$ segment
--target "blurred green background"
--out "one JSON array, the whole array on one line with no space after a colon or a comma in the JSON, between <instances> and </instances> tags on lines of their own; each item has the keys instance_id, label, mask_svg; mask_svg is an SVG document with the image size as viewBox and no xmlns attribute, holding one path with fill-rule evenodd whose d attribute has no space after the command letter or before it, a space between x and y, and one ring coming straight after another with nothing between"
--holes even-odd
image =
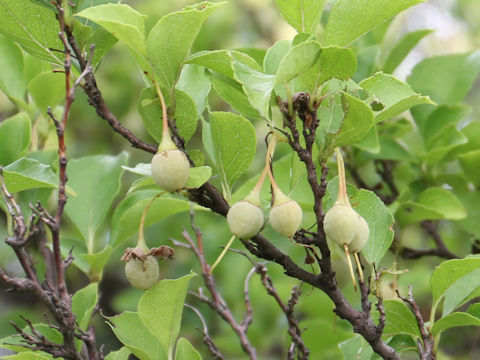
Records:
<instances>
[{"instance_id":1,"label":"blurred green background","mask_svg":"<svg viewBox=\"0 0 480 360\"><path fill-rule=\"evenodd\" d=\"M411 53L394 74L404 80L414 65L425 57L450 53L461 53L478 49L480 44L480 2L476 0L432 0L408 10L393 20L383 38L377 36L381 31L372 32L358 41L359 72L368 72L375 64L368 52L380 47L389 48L405 33L422 29L434 29ZM279 39L292 39L296 32L280 16L272 0L228 0L206 23L196 41L193 51L221 49L252 48L266 49ZM284 276L280 267L274 264L266 264L277 289L284 300L288 299L292 286L299 285L303 292L296 310L302 328L306 328L304 338L312 354L311 359L338 359L342 356L336 344L353 336L350 324L334 317L331 302L321 293ZM106 101L123 124L146 142L154 143L145 130L137 109L138 99L144 84L133 58L123 44L117 43L100 65L96 73L97 81ZM103 121L88 104L86 96L78 90L69 121L67 133L68 157L74 158L98 154L116 155L123 151L130 152L129 165L150 162L150 155L132 148ZM249 283L254 312L254 321L249 331L249 337L258 350L261 359L283 359L290 343L287 331L287 324L278 307L262 286L257 275ZM110 316L125 310L134 310L142 292L131 288L125 278L120 260L123 247L113 253L105 270L100 287L101 294L100 309L104 315ZM244 279L251 267L250 263L240 255L229 253L215 272L218 288L240 320L244 310L243 297ZM20 322L19 313L37 322L45 321L43 314L45 310L31 295L0 291L0 339L14 332L8 324L9 320ZM399 277L399 289L405 294L408 285L413 285L415 296L425 314L429 314L431 301L428 285L430 272L441 260L434 258L425 258L420 261L399 260L398 268L410 270ZM442 337L442 352L438 359L480 359L480 329L467 327L449 331ZM195 218L196 224L202 229L206 255L212 263L230 236L225 219L215 214L198 211ZM188 295L187 302L199 308L207 320L210 332L216 343L229 360L244 358L236 338L230 328L205 306ZM164 220L147 229L146 236L148 246L171 245L170 238L181 240L181 233L184 227L191 232L189 214L183 213ZM195 2L193 1L130 0L125 2L149 16L146 23L147 32L161 16ZM189 250L178 248L174 261L160 263L162 278L175 278L192 271L200 273L198 263ZM180 335L189 338L206 359L210 358L201 342L201 322L191 310L185 309ZM35 146L40 149L56 151L56 138L54 129L44 116L40 114L35 123L38 136ZM462 254L469 252L470 241L458 241L462 236L469 237L449 222L439 224L448 247L454 252ZM104 353L121 347L99 312L93 316L98 344L105 344ZM403 229L401 236L403 244L419 248L431 247L429 239L416 225ZM268 228L264 233L278 246L289 253L299 263L303 262L304 250L275 235ZM0 266L13 274L22 274L12 250L2 242L0 246ZM477 119L480 111L480 82L476 82L466 101L473 109L469 116ZM68 273L70 289L79 289L87 284L88 280L76 267L70 267ZM0 92L0 121L14 114L17 109ZM258 173L262 167L264 149L260 149L256 160L238 184ZM214 110L232 110L212 91L210 97L210 107ZM122 190L111 212L136 177L126 172L122 179ZM345 290L347 297L358 306L358 295L347 283ZM201 140L199 131L189 145L189 150L201 148ZM20 195L26 199L43 197L39 189ZM0 236L6 238L5 217L0 216ZM396 260L390 252L381 265L388 267ZM257 124L259 140L267 132L264 124ZM190 289L196 289L202 284L199 276L192 280ZM285 172L279 171L280 183L288 181L288 167ZM103 236L108 237L109 220L103 223ZM335 1L327 1L324 19ZM278 150L280 154L289 151L283 144ZM264 54L258 50L253 54L261 58ZM134 238L124 246L134 246ZM238 241L233 247L242 249Z\"/></svg>"}]
</instances>

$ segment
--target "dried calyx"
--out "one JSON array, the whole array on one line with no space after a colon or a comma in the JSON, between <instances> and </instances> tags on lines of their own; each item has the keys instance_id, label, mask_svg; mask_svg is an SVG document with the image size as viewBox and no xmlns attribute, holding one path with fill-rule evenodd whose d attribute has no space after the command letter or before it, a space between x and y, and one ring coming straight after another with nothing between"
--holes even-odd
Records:
<instances>
[{"instance_id":1,"label":"dried calyx","mask_svg":"<svg viewBox=\"0 0 480 360\"><path fill-rule=\"evenodd\" d=\"M143 290L149 289L157 282L159 275L159 267L157 259L165 260L166 259L173 260L174 250L168 246L162 246L149 249L145 243L143 230L147 212L154 201L165 192L161 192L151 199L143 211L139 227L137 244L135 248L127 248L120 260L126 261L125 272L127 278L133 287Z\"/></svg>"},{"instance_id":2,"label":"dried calyx","mask_svg":"<svg viewBox=\"0 0 480 360\"><path fill-rule=\"evenodd\" d=\"M146 246L138 245L134 248L127 248L122 256L121 260L126 261L125 269L125 273L128 280L133 287L143 290L149 289L158 281L159 275L159 267L157 259L172 259L174 254L174 250L167 246L162 246L150 249Z\"/></svg>"},{"instance_id":3,"label":"dried calyx","mask_svg":"<svg viewBox=\"0 0 480 360\"><path fill-rule=\"evenodd\" d=\"M269 145L269 151L267 151L267 157L266 161L270 180L272 188L273 202L269 217L269 221L273 229L280 234L285 236L291 238L300 227L302 220L302 210L298 203L291 199L283 193L277 184L273 176L270 165L272 156L276 141L275 135L274 135Z\"/></svg>"},{"instance_id":4,"label":"dried calyx","mask_svg":"<svg viewBox=\"0 0 480 360\"><path fill-rule=\"evenodd\" d=\"M190 175L190 164L184 152L180 151L173 142L170 136L168 125L168 121L165 102L162 94L157 84L156 83L157 92L161 102L163 117L163 126L162 139L157 152L152 159L151 164L152 176L156 184L162 188L170 192L178 191L184 187Z\"/></svg>"},{"instance_id":5,"label":"dried calyx","mask_svg":"<svg viewBox=\"0 0 480 360\"><path fill-rule=\"evenodd\" d=\"M358 254L363 248L367 242L369 237L369 228L367 222L351 207L346 188L345 172L343 159L341 154L337 147L336 151L338 171L338 191L337 200L335 204L325 215L323 224L324 230L328 238L329 238L345 249L348 261L353 284L356 288L356 283L352 265L350 260L349 253L352 252L356 261L360 276L361 281L363 282L363 274Z\"/></svg>"}]
</instances>

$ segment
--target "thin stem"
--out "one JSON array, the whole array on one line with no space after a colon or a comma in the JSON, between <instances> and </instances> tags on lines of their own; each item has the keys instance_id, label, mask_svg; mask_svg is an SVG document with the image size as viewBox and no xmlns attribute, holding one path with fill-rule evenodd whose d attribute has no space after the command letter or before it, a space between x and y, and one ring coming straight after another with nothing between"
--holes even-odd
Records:
<instances>
[{"instance_id":1,"label":"thin stem","mask_svg":"<svg viewBox=\"0 0 480 360\"><path fill-rule=\"evenodd\" d=\"M260 177L252 191L258 194L260 193L262 187L268 171L269 171L269 164L265 164L265 166Z\"/></svg>"},{"instance_id":2,"label":"thin stem","mask_svg":"<svg viewBox=\"0 0 480 360\"><path fill-rule=\"evenodd\" d=\"M350 202L349 201L346 187L345 170L344 164L343 157L339 150L339 148L336 148L337 165L338 171L338 186L337 203L339 203L343 205L350 206Z\"/></svg>"},{"instance_id":3,"label":"thin stem","mask_svg":"<svg viewBox=\"0 0 480 360\"><path fill-rule=\"evenodd\" d=\"M162 111L162 122L163 126L162 131L162 142L167 141L171 141L169 130L168 121L167 110L164 98L160 88L158 84L155 80L152 80L154 84L159 98L161 103Z\"/></svg>"},{"instance_id":4,"label":"thin stem","mask_svg":"<svg viewBox=\"0 0 480 360\"><path fill-rule=\"evenodd\" d=\"M271 167L271 163L275 149L277 141L276 137L277 136L273 135L271 140L268 145L266 156L266 160L265 161L268 174L272 187L274 191L279 188L274 178Z\"/></svg>"},{"instance_id":5,"label":"thin stem","mask_svg":"<svg viewBox=\"0 0 480 360\"><path fill-rule=\"evenodd\" d=\"M359 277L361 282L364 282L364 277L361 263L357 252L354 252L353 255L355 259L357 266L358 271L359 273Z\"/></svg>"},{"instance_id":6,"label":"thin stem","mask_svg":"<svg viewBox=\"0 0 480 360\"><path fill-rule=\"evenodd\" d=\"M214 263L210 268L209 273L212 274L215 268L220 262L230 247L234 240L236 236L234 234L230 239L225 247L219 256Z\"/></svg>"},{"instance_id":7,"label":"thin stem","mask_svg":"<svg viewBox=\"0 0 480 360\"><path fill-rule=\"evenodd\" d=\"M167 191L163 191L153 197L146 206L142 214L142 215L139 227L138 236L137 247L144 249L148 248L145 242L144 237L144 225L147 213L150 207L154 201L155 200L165 193Z\"/></svg>"},{"instance_id":8,"label":"thin stem","mask_svg":"<svg viewBox=\"0 0 480 360\"><path fill-rule=\"evenodd\" d=\"M356 281L354 274L353 266L351 260L349 251L348 246L347 244L344 244L344 249L346 254L347 260L349 267L350 274L351 278L355 291L356 291L357 286Z\"/></svg>"}]
</instances>

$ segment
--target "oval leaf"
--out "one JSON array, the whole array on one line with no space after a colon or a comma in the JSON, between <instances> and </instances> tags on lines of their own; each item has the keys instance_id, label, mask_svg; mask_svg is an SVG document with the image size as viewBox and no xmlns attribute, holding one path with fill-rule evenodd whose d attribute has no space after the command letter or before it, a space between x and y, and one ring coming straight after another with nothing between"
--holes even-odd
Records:
<instances>
[{"instance_id":1,"label":"oval leaf","mask_svg":"<svg viewBox=\"0 0 480 360\"><path fill-rule=\"evenodd\" d=\"M254 157L256 149L256 135L254 127L248 120L241 116L232 113L218 112L214 112L210 114L210 129L217 168L221 174L222 182L227 194L230 194L230 189L233 184L245 170L247 170Z\"/></svg>"},{"instance_id":2,"label":"oval leaf","mask_svg":"<svg viewBox=\"0 0 480 360\"><path fill-rule=\"evenodd\" d=\"M162 86L168 89L172 89L178 78L182 63L188 54L193 43L198 34L203 23L221 3L214 4L209 2L202 2L194 7L190 7L182 11L170 13L159 20L148 36L146 43L146 49L147 55L154 68L159 81Z\"/></svg>"},{"instance_id":3,"label":"oval leaf","mask_svg":"<svg viewBox=\"0 0 480 360\"><path fill-rule=\"evenodd\" d=\"M130 47L142 54L145 54L144 34L145 32L144 20L146 16L141 14L126 4L104 4L96 6L90 7L76 14L76 16L82 17L90 20L100 25L121 41L122 41Z\"/></svg>"},{"instance_id":4,"label":"oval leaf","mask_svg":"<svg viewBox=\"0 0 480 360\"><path fill-rule=\"evenodd\" d=\"M190 274L181 278L173 280L162 280L153 287L147 290L141 298L138 305L138 316L146 328L157 338L164 349L167 349L167 353L171 354L179 332L184 302L189 283L194 274Z\"/></svg>"},{"instance_id":5,"label":"oval leaf","mask_svg":"<svg viewBox=\"0 0 480 360\"><path fill-rule=\"evenodd\" d=\"M354 1L348 0L337 1L330 14L325 32L324 41L325 46L333 45L344 46L351 44L355 40L373 29L385 21L393 17L402 11L426 0L358 0Z\"/></svg>"}]
</instances>

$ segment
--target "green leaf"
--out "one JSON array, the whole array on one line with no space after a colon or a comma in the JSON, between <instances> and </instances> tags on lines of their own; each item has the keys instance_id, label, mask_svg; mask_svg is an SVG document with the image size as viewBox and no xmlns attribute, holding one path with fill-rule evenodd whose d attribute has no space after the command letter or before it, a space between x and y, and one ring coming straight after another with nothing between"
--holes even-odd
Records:
<instances>
[{"instance_id":1,"label":"green leaf","mask_svg":"<svg viewBox=\"0 0 480 360\"><path fill-rule=\"evenodd\" d=\"M335 143L338 147L356 143L363 139L369 132L375 122L373 113L367 105L366 105L360 100L346 93L342 92L342 100L345 116L341 127L335 138Z\"/></svg>"},{"instance_id":2,"label":"green leaf","mask_svg":"<svg viewBox=\"0 0 480 360\"><path fill-rule=\"evenodd\" d=\"M0 35L0 54L3 54L0 58L0 69L8 69L8 71L0 71L0 89L9 97L24 102L25 94L25 82L23 74L24 66L23 55L19 47L5 36Z\"/></svg>"},{"instance_id":3,"label":"green leaf","mask_svg":"<svg viewBox=\"0 0 480 360\"><path fill-rule=\"evenodd\" d=\"M271 75L265 74L235 61L234 66L235 79L242 85L243 91L247 96L250 103L260 114L264 118L268 118L270 97L274 86L275 77Z\"/></svg>"},{"instance_id":4,"label":"green leaf","mask_svg":"<svg viewBox=\"0 0 480 360\"><path fill-rule=\"evenodd\" d=\"M355 74L357 62L354 52L350 49L346 48L332 47L321 48L323 49L320 55L319 64L320 76L318 80L319 85L332 78L347 80Z\"/></svg>"},{"instance_id":5,"label":"green leaf","mask_svg":"<svg viewBox=\"0 0 480 360\"><path fill-rule=\"evenodd\" d=\"M341 126L344 119L344 113L342 103L342 94L333 94L323 100L317 112L318 119L321 119L320 124L320 128L327 132L331 134L335 134L339 132ZM318 137L319 132L317 132Z\"/></svg>"},{"instance_id":6,"label":"green leaf","mask_svg":"<svg viewBox=\"0 0 480 360\"><path fill-rule=\"evenodd\" d=\"M56 11L56 6L52 4L52 2L48 0L29 0L43 6L52 11Z\"/></svg>"},{"instance_id":7,"label":"green leaf","mask_svg":"<svg viewBox=\"0 0 480 360\"><path fill-rule=\"evenodd\" d=\"M436 108L428 117L425 123L425 129L420 129L424 138L426 147L428 149L432 149L434 140L442 135L443 131L449 127L448 131L453 130L448 126L453 125L454 129L460 120L468 115L471 109L464 105L441 105Z\"/></svg>"},{"instance_id":8,"label":"green leaf","mask_svg":"<svg viewBox=\"0 0 480 360\"><path fill-rule=\"evenodd\" d=\"M229 194L232 186L242 173L247 170L254 157L256 149L256 134L253 125L246 119L242 116L230 113L220 112L214 112L210 114L210 129L217 168L220 173L225 192Z\"/></svg>"},{"instance_id":9,"label":"green leaf","mask_svg":"<svg viewBox=\"0 0 480 360\"><path fill-rule=\"evenodd\" d=\"M265 56L263 64L264 73L273 75L277 73L280 63L284 57L289 51L291 47L291 42L288 40L278 40L273 46L269 48Z\"/></svg>"},{"instance_id":10,"label":"green leaf","mask_svg":"<svg viewBox=\"0 0 480 360\"><path fill-rule=\"evenodd\" d=\"M464 326L480 326L480 319L467 313L461 312L455 312L444 317L438 320L433 326L431 330L433 336L438 336L441 332L450 328Z\"/></svg>"},{"instance_id":11,"label":"green leaf","mask_svg":"<svg viewBox=\"0 0 480 360\"><path fill-rule=\"evenodd\" d=\"M46 114L47 108L50 106L53 110L65 96L65 75L61 73L54 73L49 71L41 73L31 80L28 85L28 89L37 107L42 113ZM50 90L45 91L46 88Z\"/></svg>"},{"instance_id":12,"label":"green leaf","mask_svg":"<svg viewBox=\"0 0 480 360\"><path fill-rule=\"evenodd\" d=\"M145 291L138 304L138 316L147 329L157 338L164 349L167 349L168 354L172 353L179 332L184 302L189 283L194 274L190 274L181 278L173 280L162 280L153 287Z\"/></svg>"},{"instance_id":13,"label":"green leaf","mask_svg":"<svg viewBox=\"0 0 480 360\"><path fill-rule=\"evenodd\" d=\"M0 123L0 144L2 144L2 151L0 151L0 165L5 166L13 162L25 154L30 144L31 130L31 126L30 119L26 113L21 112L11 117L6 119Z\"/></svg>"},{"instance_id":14,"label":"green leaf","mask_svg":"<svg viewBox=\"0 0 480 360\"><path fill-rule=\"evenodd\" d=\"M161 104L153 88L146 88L142 90L137 107L148 133L157 141L161 143L162 135L162 113ZM196 106L192 99L184 92L180 90L175 90L175 111L174 118L180 135L181 135L187 143L195 132L197 127L198 119L195 115L197 112ZM172 106L171 101L166 101L167 108Z\"/></svg>"},{"instance_id":15,"label":"green leaf","mask_svg":"<svg viewBox=\"0 0 480 360\"><path fill-rule=\"evenodd\" d=\"M85 244L83 240L67 237L61 236L61 252L63 257L67 257L71 251L74 257L73 264L80 270L88 276L89 274L89 265L87 261L81 257L86 254L87 250Z\"/></svg>"},{"instance_id":16,"label":"green leaf","mask_svg":"<svg viewBox=\"0 0 480 360\"><path fill-rule=\"evenodd\" d=\"M399 301L393 300L385 300L383 304L386 314L386 322L384 330L382 336L386 337L395 335L400 334L404 334L409 335L415 338L420 338L421 336L419 328L416 320L414 315L410 309L403 303Z\"/></svg>"},{"instance_id":17,"label":"green leaf","mask_svg":"<svg viewBox=\"0 0 480 360\"><path fill-rule=\"evenodd\" d=\"M2 359L24 360L48 360L53 358L49 355L45 353L34 352L32 351L26 351L28 352L24 352L17 354L2 357L4 358Z\"/></svg>"},{"instance_id":18,"label":"green leaf","mask_svg":"<svg viewBox=\"0 0 480 360\"><path fill-rule=\"evenodd\" d=\"M129 356L130 356L131 352L127 347L123 347L119 350L110 352L105 358L105 360L128 360Z\"/></svg>"},{"instance_id":19,"label":"green leaf","mask_svg":"<svg viewBox=\"0 0 480 360\"><path fill-rule=\"evenodd\" d=\"M344 80L350 79L355 73L357 65L357 60L353 51L349 48L331 47L326 47L321 49L320 57L315 64L309 69L300 74L300 78L307 91L312 93L316 93L318 86L333 78Z\"/></svg>"},{"instance_id":20,"label":"green leaf","mask_svg":"<svg viewBox=\"0 0 480 360\"><path fill-rule=\"evenodd\" d=\"M111 245L116 246L133 235L137 233L143 211L152 198L158 194L160 190L143 190L132 193L124 199L116 208L112 217L112 228ZM190 203L184 200L164 197L160 197L153 202L147 214L145 221L145 228L171 215L190 210Z\"/></svg>"},{"instance_id":21,"label":"green leaf","mask_svg":"<svg viewBox=\"0 0 480 360\"><path fill-rule=\"evenodd\" d=\"M325 0L275 0L276 3L284 19L294 28L300 33L314 33L321 17L322 11L325 4Z\"/></svg>"},{"instance_id":22,"label":"green leaf","mask_svg":"<svg viewBox=\"0 0 480 360\"><path fill-rule=\"evenodd\" d=\"M416 160L408 151L405 147L398 142L392 139L385 136L381 136L379 140L379 144L380 148L378 152L372 154L368 154L367 157L373 159L379 159L400 161L409 162L415 162Z\"/></svg>"},{"instance_id":23,"label":"green leaf","mask_svg":"<svg viewBox=\"0 0 480 360\"><path fill-rule=\"evenodd\" d=\"M76 192L78 196L69 198L65 207L65 211L82 235L86 243L89 255L96 251L100 240L95 237L95 232L105 217L115 197L120 189L120 178L123 171L121 166L127 163L128 156L126 153L122 153L115 157L102 155L91 156L70 160L67 169L70 185Z\"/></svg>"},{"instance_id":24,"label":"green leaf","mask_svg":"<svg viewBox=\"0 0 480 360\"><path fill-rule=\"evenodd\" d=\"M477 149L480 148L480 121L474 121L463 128L462 128L461 132L468 138L468 144L467 144L459 149L458 150L462 152L472 151Z\"/></svg>"},{"instance_id":25,"label":"green leaf","mask_svg":"<svg viewBox=\"0 0 480 360\"><path fill-rule=\"evenodd\" d=\"M92 254L85 253L80 255L81 260L85 261L88 265L88 274L89 278L95 281L99 281L101 278L101 274L103 269L107 263L113 250L109 244L100 251L96 253Z\"/></svg>"},{"instance_id":26,"label":"green leaf","mask_svg":"<svg viewBox=\"0 0 480 360\"><path fill-rule=\"evenodd\" d=\"M420 30L408 33L401 38L388 53L382 67L384 72L388 74L392 74L395 70L403 61L410 52L426 35L430 34L434 30Z\"/></svg>"},{"instance_id":27,"label":"green leaf","mask_svg":"<svg viewBox=\"0 0 480 360\"><path fill-rule=\"evenodd\" d=\"M374 353L372 349L366 341L361 336L357 335L349 339L338 344L339 347L343 354L345 359L366 360L370 360Z\"/></svg>"},{"instance_id":28,"label":"green leaf","mask_svg":"<svg viewBox=\"0 0 480 360\"><path fill-rule=\"evenodd\" d=\"M98 283L94 282L81 289L74 294L72 298L72 311L76 316L76 322L82 331L86 331L92 314L98 300Z\"/></svg>"},{"instance_id":29,"label":"green leaf","mask_svg":"<svg viewBox=\"0 0 480 360\"><path fill-rule=\"evenodd\" d=\"M459 279L475 270L480 269L480 257L470 256L463 259L456 259L445 261L436 267L430 279L430 285L433 297L433 302L435 307L449 288Z\"/></svg>"},{"instance_id":30,"label":"green leaf","mask_svg":"<svg viewBox=\"0 0 480 360\"><path fill-rule=\"evenodd\" d=\"M202 166L198 167L194 167L190 169L190 175L185 185L185 188L195 189L200 187L204 184L210 179L212 172L212 171L211 167L207 166Z\"/></svg>"},{"instance_id":31,"label":"green leaf","mask_svg":"<svg viewBox=\"0 0 480 360\"><path fill-rule=\"evenodd\" d=\"M468 309L467 312L472 315L478 318L480 318L480 303L474 303L476 304L472 304Z\"/></svg>"},{"instance_id":32,"label":"green leaf","mask_svg":"<svg viewBox=\"0 0 480 360\"><path fill-rule=\"evenodd\" d=\"M251 104L241 84L237 81L233 80L221 75L216 74L212 74L209 78L215 90L221 98L236 110L246 117L250 119L259 119L260 117L259 111L254 108Z\"/></svg>"},{"instance_id":33,"label":"green leaf","mask_svg":"<svg viewBox=\"0 0 480 360\"><path fill-rule=\"evenodd\" d=\"M115 335L122 344L137 357L142 360L163 360L167 359L166 350L159 342L155 336L147 329L140 319L138 313L125 311L121 314L116 316L107 318L110 326Z\"/></svg>"},{"instance_id":34,"label":"green leaf","mask_svg":"<svg viewBox=\"0 0 480 360\"><path fill-rule=\"evenodd\" d=\"M193 136L196 131L198 122L198 117L196 116L197 108L195 103L188 94L180 90L175 89L175 122L178 128L179 134L183 137L186 143Z\"/></svg>"},{"instance_id":35,"label":"green leaf","mask_svg":"<svg viewBox=\"0 0 480 360\"><path fill-rule=\"evenodd\" d=\"M332 45L343 46L349 45L355 40L373 29L385 21L393 17L404 10L426 0L405 0L401 1L393 0L358 0L354 1L348 0L338 0L330 13L324 37L324 46Z\"/></svg>"},{"instance_id":36,"label":"green leaf","mask_svg":"<svg viewBox=\"0 0 480 360\"><path fill-rule=\"evenodd\" d=\"M253 58L244 53L232 50L216 50L214 51L202 51L194 54L185 60L186 63L194 64L205 67L229 78L234 79L234 74L233 63L238 62L258 71L262 70Z\"/></svg>"},{"instance_id":37,"label":"green leaf","mask_svg":"<svg viewBox=\"0 0 480 360\"><path fill-rule=\"evenodd\" d=\"M450 124L441 130L441 132L435 136L427 146L427 153L421 155L422 160L427 164L430 165L437 163L440 161L448 154L456 148L468 142L467 137L457 130L455 124Z\"/></svg>"},{"instance_id":38,"label":"green leaf","mask_svg":"<svg viewBox=\"0 0 480 360\"><path fill-rule=\"evenodd\" d=\"M415 202L409 201L402 203L396 213L397 220L403 223L419 222L425 220L447 219L454 220L462 219L466 217L466 211L453 193L440 187L431 187L420 194Z\"/></svg>"},{"instance_id":39,"label":"green leaf","mask_svg":"<svg viewBox=\"0 0 480 360\"><path fill-rule=\"evenodd\" d=\"M93 23L86 25L89 21L85 19L75 20L74 25L73 32L82 53L89 52L91 44L95 44L95 48L92 59L92 65L95 67L109 50L117 43L118 39L105 29Z\"/></svg>"},{"instance_id":40,"label":"green leaf","mask_svg":"<svg viewBox=\"0 0 480 360\"><path fill-rule=\"evenodd\" d=\"M76 9L78 12L81 11L90 7L111 3L119 3L122 1L120 0L78 0L76 3ZM84 20L88 25L88 20Z\"/></svg>"},{"instance_id":41,"label":"green leaf","mask_svg":"<svg viewBox=\"0 0 480 360\"><path fill-rule=\"evenodd\" d=\"M452 105L462 101L469 91L478 75L480 71L480 51L469 53L437 56L425 59L414 67L406 81L411 85L412 89L418 93L431 96L429 97L438 104L448 104Z\"/></svg>"},{"instance_id":42,"label":"green leaf","mask_svg":"<svg viewBox=\"0 0 480 360\"><path fill-rule=\"evenodd\" d=\"M380 148L378 131L376 126L373 126L370 130L368 134L359 142L355 144L354 145L354 146L371 154L381 156L383 155L383 152L380 152ZM370 155L368 154L364 154L368 157Z\"/></svg>"},{"instance_id":43,"label":"green leaf","mask_svg":"<svg viewBox=\"0 0 480 360\"><path fill-rule=\"evenodd\" d=\"M367 221L370 231L369 239L362 251L362 253L369 263L378 265L392 243L394 234L392 228L394 219L390 211L385 205L373 192L363 189L358 189L349 185L347 189L351 203L355 204L354 209ZM332 207L337 199L338 187L338 176L328 182L327 190L327 194L325 202L325 208L328 209Z\"/></svg>"},{"instance_id":44,"label":"green leaf","mask_svg":"<svg viewBox=\"0 0 480 360\"><path fill-rule=\"evenodd\" d=\"M291 48L282 59L277 70L275 80L275 85L279 84L288 83L293 79L311 67L316 62L320 55L321 50L320 45L316 42L305 42Z\"/></svg>"},{"instance_id":45,"label":"green leaf","mask_svg":"<svg viewBox=\"0 0 480 360\"><path fill-rule=\"evenodd\" d=\"M175 360L202 360L201 356L198 352L191 344L188 340L184 338L180 338L177 343L176 349Z\"/></svg>"},{"instance_id":46,"label":"green leaf","mask_svg":"<svg viewBox=\"0 0 480 360\"><path fill-rule=\"evenodd\" d=\"M179 80L176 85L176 89L180 90L187 94L195 103L197 110L197 119L201 117L206 107L209 93L210 93L211 85L209 80L205 73L205 69L203 67L192 64L186 64L182 69Z\"/></svg>"},{"instance_id":47,"label":"green leaf","mask_svg":"<svg viewBox=\"0 0 480 360\"><path fill-rule=\"evenodd\" d=\"M59 28L55 13L44 7L28 0L0 0L0 17L2 20L0 23L0 32L6 35L7 37L21 45L24 50L36 57L59 65L63 65L63 61L58 52L55 52L49 49L63 49L63 45L58 36Z\"/></svg>"},{"instance_id":48,"label":"green leaf","mask_svg":"<svg viewBox=\"0 0 480 360\"><path fill-rule=\"evenodd\" d=\"M169 90L172 89L177 81L183 61L188 54L193 43L198 34L203 23L221 3L202 2L190 8L177 12L170 13L159 20L147 37L146 46L147 55L153 66L161 85Z\"/></svg>"},{"instance_id":49,"label":"green leaf","mask_svg":"<svg viewBox=\"0 0 480 360\"><path fill-rule=\"evenodd\" d=\"M58 179L50 165L45 165L36 160L25 158L21 158L3 169L4 173L5 183L9 192L14 193L30 189L43 188L56 188L58 185Z\"/></svg>"},{"instance_id":50,"label":"green leaf","mask_svg":"<svg viewBox=\"0 0 480 360\"><path fill-rule=\"evenodd\" d=\"M49 341L55 344L63 344L63 337L61 333L57 330L52 328L46 324L39 323L37 324L33 324L34 328L41 334ZM0 340L0 347L12 350L22 354L26 354L30 355L32 353L26 349L20 346L24 344L22 338L17 335L11 335L11 336L4 338ZM50 355L42 352L38 352L39 355L46 356L40 359L53 359ZM32 331L29 326L25 326L22 330L26 333L32 335ZM37 359L33 357L19 357L19 358L28 360L31 359Z\"/></svg>"},{"instance_id":51,"label":"green leaf","mask_svg":"<svg viewBox=\"0 0 480 360\"><path fill-rule=\"evenodd\" d=\"M381 111L376 113L376 121L379 122L389 119L417 105L424 104L434 104L428 97L417 94L412 90L408 84L404 83L390 75L382 73L376 73L375 75L360 82L359 85L369 92L370 96L367 101L377 100L385 106Z\"/></svg>"},{"instance_id":52,"label":"green leaf","mask_svg":"<svg viewBox=\"0 0 480 360\"><path fill-rule=\"evenodd\" d=\"M480 164L480 150L475 150L459 156L459 160L462 168L467 178L471 181L477 186L480 184L480 174L478 170L478 164Z\"/></svg>"},{"instance_id":53,"label":"green leaf","mask_svg":"<svg viewBox=\"0 0 480 360\"><path fill-rule=\"evenodd\" d=\"M100 25L117 38L141 54L145 54L144 36L145 32L144 20L146 16L141 14L126 4L105 4L96 6L89 7L76 14L76 16L82 17L90 20Z\"/></svg>"},{"instance_id":54,"label":"green leaf","mask_svg":"<svg viewBox=\"0 0 480 360\"><path fill-rule=\"evenodd\" d=\"M457 194L458 198L466 210L469 215L465 218L454 222L466 231L471 233L476 237L480 238L480 191L468 191L468 192Z\"/></svg>"},{"instance_id":55,"label":"green leaf","mask_svg":"<svg viewBox=\"0 0 480 360\"><path fill-rule=\"evenodd\" d=\"M480 286L480 269L477 269L462 277L453 284L445 293L445 297L443 307L443 311L442 315L443 317L449 314L458 307L463 304L471 298L471 295L477 293Z\"/></svg>"}]
</instances>

